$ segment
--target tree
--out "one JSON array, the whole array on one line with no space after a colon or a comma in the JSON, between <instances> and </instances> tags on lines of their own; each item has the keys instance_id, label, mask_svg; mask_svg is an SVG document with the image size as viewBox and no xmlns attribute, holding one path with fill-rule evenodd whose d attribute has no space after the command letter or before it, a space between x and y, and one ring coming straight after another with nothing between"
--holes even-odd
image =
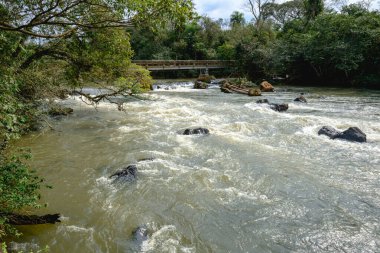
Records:
<instances>
[{"instance_id":1,"label":"tree","mask_svg":"<svg viewBox=\"0 0 380 253\"><path fill-rule=\"evenodd\" d=\"M295 19L300 19L304 16L304 12L305 12L303 0L291 0L280 4L272 2L263 5L263 13L262 15L264 20L271 20L272 22L280 27L282 27L288 22Z\"/></svg>"},{"instance_id":2,"label":"tree","mask_svg":"<svg viewBox=\"0 0 380 253\"><path fill-rule=\"evenodd\" d=\"M240 26L245 24L245 21L244 14L240 12L236 11L235 11L231 14L230 19L230 25L231 27L235 26L240 25Z\"/></svg>"},{"instance_id":3,"label":"tree","mask_svg":"<svg viewBox=\"0 0 380 253\"><path fill-rule=\"evenodd\" d=\"M324 8L324 1L322 0L304 0L305 10L305 15L308 23L310 20L314 20L319 14L321 14Z\"/></svg>"},{"instance_id":4,"label":"tree","mask_svg":"<svg viewBox=\"0 0 380 253\"><path fill-rule=\"evenodd\" d=\"M255 24L257 28L260 28L262 26L263 20L263 8L266 4L275 2L273 1L275 0L248 0L247 5L249 10L252 14L253 15Z\"/></svg>"}]
</instances>

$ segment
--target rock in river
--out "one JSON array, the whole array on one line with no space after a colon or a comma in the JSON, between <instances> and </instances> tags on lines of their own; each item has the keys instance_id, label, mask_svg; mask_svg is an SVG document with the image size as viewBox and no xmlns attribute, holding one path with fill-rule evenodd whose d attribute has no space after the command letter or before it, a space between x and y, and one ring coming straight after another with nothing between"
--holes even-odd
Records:
<instances>
[{"instance_id":1,"label":"rock in river","mask_svg":"<svg viewBox=\"0 0 380 253\"><path fill-rule=\"evenodd\" d=\"M114 173L114 174L109 177L111 178L116 177L115 181L118 180L123 180L132 181L136 179L137 170L137 166L135 165L128 165L127 167Z\"/></svg>"},{"instance_id":2,"label":"rock in river","mask_svg":"<svg viewBox=\"0 0 380 253\"><path fill-rule=\"evenodd\" d=\"M343 133L337 137L335 138L344 139L349 141L360 142L366 142L366 134L363 133L359 128L355 127L351 127L344 131L343 132Z\"/></svg>"},{"instance_id":3,"label":"rock in river","mask_svg":"<svg viewBox=\"0 0 380 253\"><path fill-rule=\"evenodd\" d=\"M340 133L342 132L338 131L332 127L328 126L324 126L318 131L318 135L325 135L331 138L332 139L336 138L338 136L342 134Z\"/></svg>"},{"instance_id":4,"label":"rock in river","mask_svg":"<svg viewBox=\"0 0 380 253\"><path fill-rule=\"evenodd\" d=\"M288 104L276 104L272 103L271 105L270 103L270 108L273 110L280 112L288 110L289 107Z\"/></svg>"},{"instance_id":5,"label":"rock in river","mask_svg":"<svg viewBox=\"0 0 380 253\"><path fill-rule=\"evenodd\" d=\"M346 130L342 132L339 131L329 126L324 126L318 131L318 135L325 135L331 138L332 139L342 139L355 142L366 142L366 134L362 132L359 128L355 127L351 127Z\"/></svg>"},{"instance_id":6,"label":"rock in river","mask_svg":"<svg viewBox=\"0 0 380 253\"><path fill-rule=\"evenodd\" d=\"M197 128L193 129L186 129L183 133L183 135L207 135L209 134L209 130L205 128Z\"/></svg>"},{"instance_id":7,"label":"rock in river","mask_svg":"<svg viewBox=\"0 0 380 253\"><path fill-rule=\"evenodd\" d=\"M136 241L141 243L142 242L148 239L148 228L144 225L136 228L133 232L133 237Z\"/></svg>"},{"instance_id":8,"label":"rock in river","mask_svg":"<svg viewBox=\"0 0 380 253\"><path fill-rule=\"evenodd\" d=\"M302 96L300 96L293 100L296 102L300 102L307 103L307 101L305 97L301 95Z\"/></svg>"}]
</instances>

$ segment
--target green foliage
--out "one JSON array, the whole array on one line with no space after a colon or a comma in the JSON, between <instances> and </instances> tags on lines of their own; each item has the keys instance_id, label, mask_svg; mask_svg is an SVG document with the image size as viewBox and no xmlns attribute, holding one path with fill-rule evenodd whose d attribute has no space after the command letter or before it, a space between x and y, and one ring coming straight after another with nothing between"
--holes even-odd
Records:
<instances>
[{"instance_id":1,"label":"green foliage","mask_svg":"<svg viewBox=\"0 0 380 253\"><path fill-rule=\"evenodd\" d=\"M246 22L245 21L244 14L240 12L236 11L235 11L231 14L230 19L230 25L231 27L236 26L240 26L245 25Z\"/></svg>"},{"instance_id":2,"label":"green foliage","mask_svg":"<svg viewBox=\"0 0 380 253\"><path fill-rule=\"evenodd\" d=\"M316 17L314 21L309 23L306 29L302 23L294 21L287 24L280 35L280 39L273 50L276 57L276 64L278 72L289 74L296 80L303 82L314 80L317 83L347 85L360 84L369 85L375 88L374 83L366 80L375 80L378 78L362 78L365 76L379 76L380 60L379 45L380 28L380 17L378 13L367 11L363 13L364 9L356 9L353 11L352 6L341 14L337 13L323 14Z\"/></svg>"},{"instance_id":3,"label":"green foliage","mask_svg":"<svg viewBox=\"0 0 380 253\"><path fill-rule=\"evenodd\" d=\"M315 19L318 15L322 13L324 9L324 0L304 0L305 11L305 15L308 22L309 21Z\"/></svg>"},{"instance_id":4,"label":"green foliage","mask_svg":"<svg viewBox=\"0 0 380 253\"><path fill-rule=\"evenodd\" d=\"M3 214L12 213L26 207L38 208L42 206L38 202L40 198L39 190L44 180L35 175L35 171L30 170L28 166L26 165L25 160L30 159L30 153L23 153L9 158L1 157L0 162L0 238L8 234L18 235L17 231L7 224L7 219Z\"/></svg>"}]
</instances>

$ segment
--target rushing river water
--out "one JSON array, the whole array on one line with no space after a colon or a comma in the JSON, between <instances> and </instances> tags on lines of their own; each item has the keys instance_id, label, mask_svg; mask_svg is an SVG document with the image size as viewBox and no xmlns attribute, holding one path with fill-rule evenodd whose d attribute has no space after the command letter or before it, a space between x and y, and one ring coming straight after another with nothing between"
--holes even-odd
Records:
<instances>
[{"instance_id":1,"label":"rushing river water","mask_svg":"<svg viewBox=\"0 0 380 253\"><path fill-rule=\"evenodd\" d=\"M61 224L24 227L20 230L25 234L12 247L38 249L48 245L50 252L232 252L380 252L380 92L351 90L285 87L274 93L264 94L271 102L289 102L289 111L281 113L273 111L266 105L255 104L257 97L221 93L219 89L193 90L185 83L176 85L177 89L156 90L147 95L150 100L131 100L124 105L125 112L118 111L114 104L101 103L96 110L77 99L65 102L76 110L73 115L51 123L56 130L24 137L18 145L30 147L34 156L32 164L54 189L43 191L43 200L50 205L40 213L61 213L63 217ZM318 136L317 132L324 124L343 130L355 125L367 133L367 143L355 143ZM109 175L130 164L138 164L137 181L113 184ZM206 127L211 131L209 136L184 136L179 133L189 127ZM136 227L145 225L149 238L141 243L133 239L132 233ZM301 92L305 92L308 104L292 102ZM137 161L147 158L155 160Z\"/></svg>"}]
</instances>

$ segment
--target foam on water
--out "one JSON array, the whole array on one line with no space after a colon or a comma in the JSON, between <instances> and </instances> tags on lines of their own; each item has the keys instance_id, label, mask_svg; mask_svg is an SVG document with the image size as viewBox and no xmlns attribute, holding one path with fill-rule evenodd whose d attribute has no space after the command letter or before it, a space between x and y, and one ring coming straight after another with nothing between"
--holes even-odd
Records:
<instances>
[{"instance_id":1,"label":"foam on water","mask_svg":"<svg viewBox=\"0 0 380 253\"><path fill-rule=\"evenodd\" d=\"M77 99L71 102L74 106L74 114L57 124L58 131L27 140L35 154L35 166L55 189L45 194L51 213L61 209L64 216L70 218L60 225L31 238L41 245L50 245L54 252L97 252L376 252L379 245L380 169L380 123L375 114L380 110L379 95L360 92L353 96L351 90L334 94L335 90L308 89L306 105L292 101L299 93L301 88L263 95L272 102L289 103L289 110L281 113L271 110L268 105L256 104L256 98L235 94L223 94L218 89L194 90L190 84L163 84L164 89L155 90L147 95L148 100L133 100L124 104L124 112L117 111L116 106L103 102L99 103L97 112ZM368 143L355 143L318 136L317 132L323 125L330 125L342 131L353 125L361 128L367 135ZM115 185L109 176L117 170L130 164L137 164L137 180ZM141 224L146 224L150 232L148 240L137 246L130 233ZM185 128L205 127L210 130L210 135L182 136ZM146 158L155 158L150 161L138 161Z\"/></svg>"}]
</instances>

